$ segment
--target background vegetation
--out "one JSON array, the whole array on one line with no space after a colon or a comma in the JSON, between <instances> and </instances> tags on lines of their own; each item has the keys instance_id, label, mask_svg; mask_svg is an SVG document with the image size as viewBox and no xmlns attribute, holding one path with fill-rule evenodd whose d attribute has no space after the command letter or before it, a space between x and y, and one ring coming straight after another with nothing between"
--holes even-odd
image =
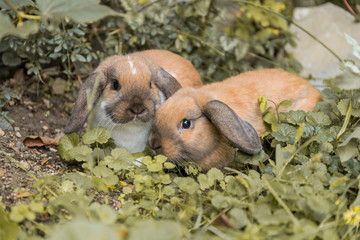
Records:
<instances>
[{"instance_id":1,"label":"background vegetation","mask_svg":"<svg viewBox=\"0 0 360 240\"><path fill-rule=\"evenodd\" d=\"M237 162L225 173L213 168L207 173L200 173L194 165L186 166L183 174L162 156L145 158L140 166L131 166L135 158L124 149L113 149L104 161L93 162L90 156L95 146L106 146L109 140L109 133L101 128L89 131L80 138L75 134L63 136L58 150L64 160L81 162L83 171L37 179L33 187L39 194L8 209L0 202L0 239L213 239L358 239L360 216L358 143L360 115L359 95L360 89L360 68L349 61L344 61L341 66L346 74L326 82L330 86L321 93L327 101L319 103L314 112L297 111L288 113L272 114L268 111L273 105L264 98L259 101L269 130L262 138L266 151L252 158L239 154ZM267 0L263 1L171 0L156 1L144 0L95 1L39 0L35 1L0 0L0 30L1 74L5 75L14 68L25 67L31 79L48 84L54 73L68 79L68 91L75 91L77 75L86 75L106 56L153 48L167 49L178 53L192 61L206 82L217 81L239 72L265 66L279 67L292 71L299 71L300 65L283 50L287 43L293 44L293 36L288 31L289 22L275 13L291 16L292 8L288 1ZM348 36L348 42L354 46L354 55L360 59L360 45ZM0 106L13 97L8 89L2 89L5 97L0 99Z\"/></svg>"},{"instance_id":2,"label":"background vegetation","mask_svg":"<svg viewBox=\"0 0 360 240\"><path fill-rule=\"evenodd\" d=\"M282 18L257 7L237 1L218 1L214 0L184 1L173 0L155 1L141 0L137 1L123 0L116 1L104 0L101 6L97 0L85 1L76 0L71 3L65 0L48 1L44 0L34 2L30 0L26 1L4 0L0 4L2 8L0 22L3 27L0 31L1 42L0 46L2 70L21 65L25 65L28 74L34 74L40 78L48 71L53 71L50 67L59 66L56 70L60 71L71 79L75 75L81 73L87 73L105 57L116 54L122 54L145 49L158 48L171 50L191 60L206 81L219 81L230 75L267 63L271 66L275 65L288 69L298 70L300 66L283 51L285 44L292 43L292 37L288 30L288 22ZM287 8L286 1L267 0L261 5L278 13L289 14L292 10Z\"/></svg>"}]
</instances>

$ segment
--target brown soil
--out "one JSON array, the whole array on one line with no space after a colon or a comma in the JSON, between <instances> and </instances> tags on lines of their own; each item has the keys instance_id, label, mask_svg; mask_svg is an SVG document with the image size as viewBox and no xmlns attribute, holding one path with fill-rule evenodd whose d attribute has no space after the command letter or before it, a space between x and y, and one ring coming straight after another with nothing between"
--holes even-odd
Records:
<instances>
[{"instance_id":1,"label":"brown soil","mask_svg":"<svg viewBox=\"0 0 360 240\"><path fill-rule=\"evenodd\" d=\"M12 124L14 131L0 131L0 197L6 206L12 206L19 199L26 197L30 194L36 194L35 190L30 187L35 182L31 175L19 167L11 158L18 162L30 172L38 178L42 176L55 175L61 175L65 172L70 171L67 163L60 159L56 147L52 146L34 147L28 147L23 144L23 140L27 137L32 135L37 136L44 136L59 139L63 134L63 129L70 114L71 105L75 100L73 96L69 93L58 95L53 95L47 86L33 79L24 80L23 73L19 76L15 74L13 78L0 83L0 89L5 86L10 88L21 97L19 100L13 100L7 104L4 110L9 112L8 115L15 121ZM11 157L5 157L6 154Z\"/></svg>"}]
</instances>

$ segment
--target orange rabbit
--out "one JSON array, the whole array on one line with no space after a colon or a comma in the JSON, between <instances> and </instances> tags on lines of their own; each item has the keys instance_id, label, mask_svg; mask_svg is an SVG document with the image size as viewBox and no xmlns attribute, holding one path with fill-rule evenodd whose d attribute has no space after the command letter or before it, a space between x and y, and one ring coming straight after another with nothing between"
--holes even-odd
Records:
<instances>
[{"instance_id":1,"label":"orange rabbit","mask_svg":"<svg viewBox=\"0 0 360 240\"><path fill-rule=\"evenodd\" d=\"M312 110L316 104L321 98L319 92L310 84L306 80L284 71L275 69L266 69L256 71L246 72L219 82L203 86L197 89L188 87L180 89L164 103L157 111L149 140L149 146L158 154L163 154L172 162L179 163L192 160L205 171L213 167L221 168L227 165L233 160L236 149L248 154L255 154L261 151L262 147L258 135L266 131L258 104L257 98L264 95L269 99L279 103L283 100L291 100L294 105L286 110L302 110L307 111Z\"/></svg>"}]
</instances>

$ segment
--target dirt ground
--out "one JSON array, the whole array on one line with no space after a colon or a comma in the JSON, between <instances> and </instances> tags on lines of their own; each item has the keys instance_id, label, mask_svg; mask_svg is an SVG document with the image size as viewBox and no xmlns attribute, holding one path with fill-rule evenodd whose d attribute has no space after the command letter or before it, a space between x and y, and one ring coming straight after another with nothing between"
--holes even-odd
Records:
<instances>
[{"instance_id":1,"label":"dirt ground","mask_svg":"<svg viewBox=\"0 0 360 240\"><path fill-rule=\"evenodd\" d=\"M68 93L56 95L49 91L43 83L29 79L25 80L23 74L15 74L13 77L4 81L0 79L0 87L9 87L21 98L18 100L13 100L7 104L4 110L9 112L8 115L15 121L12 124L14 130L10 131L2 131L0 127L0 195L6 206L12 206L19 199L26 197L30 194L37 194L30 188L34 181L28 173L19 167L4 154L6 154L17 161L31 173L38 177L49 175L61 175L67 171L71 171L68 167L67 163L61 160L57 152L56 146L30 147L24 145L23 140L29 136L43 136L58 139L63 135L63 129L70 114L72 104L74 103L75 99L72 95Z\"/></svg>"}]
</instances>

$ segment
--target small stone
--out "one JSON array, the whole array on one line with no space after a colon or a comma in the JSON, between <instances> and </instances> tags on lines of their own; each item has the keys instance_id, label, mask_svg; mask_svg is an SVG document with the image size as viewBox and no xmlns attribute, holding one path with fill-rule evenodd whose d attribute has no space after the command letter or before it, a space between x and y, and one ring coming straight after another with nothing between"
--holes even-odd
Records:
<instances>
[{"instance_id":1,"label":"small stone","mask_svg":"<svg viewBox=\"0 0 360 240\"><path fill-rule=\"evenodd\" d=\"M52 107L51 106L51 104L50 100L44 98L43 101L47 107L48 108Z\"/></svg>"},{"instance_id":2,"label":"small stone","mask_svg":"<svg viewBox=\"0 0 360 240\"><path fill-rule=\"evenodd\" d=\"M42 155L41 153L40 158L46 158L47 156L47 154L45 153L43 154Z\"/></svg>"},{"instance_id":3,"label":"small stone","mask_svg":"<svg viewBox=\"0 0 360 240\"><path fill-rule=\"evenodd\" d=\"M48 126L44 125L43 127L42 125L42 129L45 131L47 131L49 129Z\"/></svg>"},{"instance_id":4,"label":"small stone","mask_svg":"<svg viewBox=\"0 0 360 240\"><path fill-rule=\"evenodd\" d=\"M15 133L16 137L21 138L22 137L20 133L21 132L17 132Z\"/></svg>"},{"instance_id":5,"label":"small stone","mask_svg":"<svg viewBox=\"0 0 360 240\"><path fill-rule=\"evenodd\" d=\"M31 118L33 118L34 117L33 113L30 113L27 115Z\"/></svg>"},{"instance_id":6,"label":"small stone","mask_svg":"<svg viewBox=\"0 0 360 240\"><path fill-rule=\"evenodd\" d=\"M30 105L27 106L29 110L33 110L33 107Z\"/></svg>"},{"instance_id":7,"label":"small stone","mask_svg":"<svg viewBox=\"0 0 360 240\"><path fill-rule=\"evenodd\" d=\"M20 161L20 163L25 169L29 170L30 168L30 164L28 162L24 161Z\"/></svg>"},{"instance_id":8,"label":"small stone","mask_svg":"<svg viewBox=\"0 0 360 240\"><path fill-rule=\"evenodd\" d=\"M22 102L26 105L32 105L35 104L31 101L24 100L26 101Z\"/></svg>"},{"instance_id":9,"label":"small stone","mask_svg":"<svg viewBox=\"0 0 360 240\"><path fill-rule=\"evenodd\" d=\"M16 145L16 147L20 149L21 152L22 150L22 152L26 150L26 149L25 145L21 142L17 142Z\"/></svg>"},{"instance_id":10,"label":"small stone","mask_svg":"<svg viewBox=\"0 0 360 240\"><path fill-rule=\"evenodd\" d=\"M13 128L9 122L5 119L1 117L0 118L0 129L4 130L5 131L12 131L13 129Z\"/></svg>"},{"instance_id":11,"label":"small stone","mask_svg":"<svg viewBox=\"0 0 360 240\"><path fill-rule=\"evenodd\" d=\"M58 150L50 147L49 149L51 152L55 152L56 154L57 151Z\"/></svg>"},{"instance_id":12,"label":"small stone","mask_svg":"<svg viewBox=\"0 0 360 240\"><path fill-rule=\"evenodd\" d=\"M54 138L54 139L58 139L58 140L65 135L63 132L60 132L56 134Z\"/></svg>"},{"instance_id":13,"label":"small stone","mask_svg":"<svg viewBox=\"0 0 360 240\"><path fill-rule=\"evenodd\" d=\"M19 132L20 130L20 128L18 127L14 127L15 132Z\"/></svg>"},{"instance_id":14,"label":"small stone","mask_svg":"<svg viewBox=\"0 0 360 240\"><path fill-rule=\"evenodd\" d=\"M0 127L0 137L4 136L5 134L5 133Z\"/></svg>"}]
</instances>

